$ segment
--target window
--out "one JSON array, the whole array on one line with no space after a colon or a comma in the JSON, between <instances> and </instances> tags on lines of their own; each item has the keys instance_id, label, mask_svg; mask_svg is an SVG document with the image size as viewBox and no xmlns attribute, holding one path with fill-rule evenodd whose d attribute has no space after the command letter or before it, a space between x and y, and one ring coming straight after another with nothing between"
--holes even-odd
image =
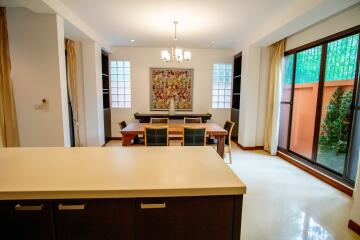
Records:
<instances>
[{"instance_id":1,"label":"window","mask_svg":"<svg viewBox=\"0 0 360 240\"><path fill-rule=\"evenodd\" d=\"M357 83L359 77L355 67L359 65L358 52L359 47L360 27L352 33L344 32L306 46L288 51L284 59L284 80L282 84L282 97L280 106L279 151L290 153L305 163L349 185L353 185L355 180L358 161L359 135L354 130L360 128L359 123L356 99L360 99L359 96L355 96Z\"/></svg>"},{"instance_id":2,"label":"window","mask_svg":"<svg viewBox=\"0 0 360 240\"><path fill-rule=\"evenodd\" d=\"M111 108L131 108L131 87L130 66L130 61L111 61Z\"/></svg>"},{"instance_id":3,"label":"window","mask_svg":"<svg viewBox=\"0 0 360 240\"><path fill-rule=\"evenodd\" d=\"M212 98L212 108L230 108L231 106L231 97L232 79L231 75L232 71L232 65L230 64L214 64L213 67L213 77Z\"/></svg>"}]
</instances>

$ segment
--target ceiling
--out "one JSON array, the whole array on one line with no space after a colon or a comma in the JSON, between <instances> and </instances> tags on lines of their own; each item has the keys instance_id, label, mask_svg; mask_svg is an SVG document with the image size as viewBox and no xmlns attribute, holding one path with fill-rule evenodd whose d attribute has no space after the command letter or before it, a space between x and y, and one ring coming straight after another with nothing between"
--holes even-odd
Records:
<instances>
[{"instance_id":1,"label":"ceiling","mask_svg":"<svg viewBox=\"0 0 360 240\"><path fill-rule=\"evenodd\" d=\"M166 47L173 44L174 30L173 20L179 21L177 46L191 48L233 48L235 44L265 24L299 0L180 0L100 0L59 0L69 9L113 45L153 47ZM136 41L131 42L132 38Z\"/></svg>"}]
</instances>

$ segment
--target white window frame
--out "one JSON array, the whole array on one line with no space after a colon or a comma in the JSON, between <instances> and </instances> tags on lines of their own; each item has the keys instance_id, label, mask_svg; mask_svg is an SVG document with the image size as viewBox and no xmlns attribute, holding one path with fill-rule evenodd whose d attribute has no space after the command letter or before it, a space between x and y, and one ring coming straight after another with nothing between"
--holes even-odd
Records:
<instances>
[{"instance_id":1,"label":"white window frame","mask_svg":"<svg viewBox=\"0 0 360 240\"><path fill-rule=\"evenodd\" d=\"M110 63L110 94L111 108L131 108L132 102L131 79L131 65L130 61L124 60L112 60Z\"/></svg>"},{"instance_id":2,"label":"white window frame","mask_svg":"<svg viewBox=\"0 0 360 240\"><path fill-rule=\"evenodd\" d=\"M232 73L232 64L226 63L215 63L214 65L213 63L212 74L212 95L211 93L212 99L211 104L212 108L217 109L229 109L231 108L232 100L232 80L233 82Z\"/></svg>"}]
</instances>

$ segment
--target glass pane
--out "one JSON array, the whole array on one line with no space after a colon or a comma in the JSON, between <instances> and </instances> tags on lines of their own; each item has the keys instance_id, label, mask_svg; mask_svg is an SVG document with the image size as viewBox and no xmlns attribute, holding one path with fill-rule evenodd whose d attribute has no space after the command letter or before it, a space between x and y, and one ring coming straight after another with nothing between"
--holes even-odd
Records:
<instances>
[{"instance_id":1,"label":"glass pane","mask_svg":"<svg viewBox=\"0 0 360 240\"><path fill-rule=\"evenodd\" d=\"M357 176L358 164L360 156L359 157L360 151L360 110L356 110L358 111L355 111L355 124L353 129L352 146L350 150L349 161L349 171L348 176L351 180L355 181ZM360 97L358 101L357 107L360 108Z\"/></svg>"},{"instance_id":2,"label":"glass pane","mask_svg":"<svg viewBox=\"0 0 360 240\"><path fill-rule=\"evenodd\" d=\"M294 54L290 54L292 55L285 56L284 65L284 78L282 84L282 90L281 101L286 102L290 102L291 98L291 90L292 84L293 70L294 58Z\"/></svg>"},{"instance_id":3,"label":"glass pane","mask_svg":"<svg viewBox=\"0 0 360 240\"><path fill-rule=\"evenodd\" d=\"M290 104L281 104L280 107L280 113L279 132L279 139L278 146L283 148L286 149L287 149L288 137L289 117L290 111Z\"/></svg>"},{"instance_id":4,"label":"glass pane","mask_svg":"<svg viewBox=\"0 0 360 240\"><path fill-rule=\"evenodd\" d=\"M317 98L320 68L321 52L321 45L298 53L296 55L296 67L295 76L294 97L291 129L290 150L310 159L312 158L313 140L315 125Z\"/></svg>"},{"instance_id":5,"label":"glass pane","mask_svg":"<svg viewBox=\"0 0 360 240\"><path fill-rule=\"evenodd\" d=\"M112 68L116 68L117 64L116 61L111 61L111 66Z\"/></svg>"},{"instance_id":6,"label":"glass pane","mask_svg":"<svg viewBox=\"0 0 360 240\"><path fill-rule=\"evenodd\" d=\"M352 120L351 107L354 84L355 70L358 45L359 40L358 35L354 35L328 43L327 49L326 68L322 104L321 121L317 162L339 173L343 174L345 160L348 149L348 141L350 132L350 128Z\"/></svg>"},{"instance_id":7,"label":"glass pane","mask_svg":"<svg viewBox=\"0 0 360 240\"><path fill-rule=\"evenodd\" d=\"M131 102L125 102L125 108L131 108Z\"/></svg>"},{"instance_id":8,"label":"glass pane","mask_svg":"<svg viewBox=\"0 0 360 240\"><path fill-rule=\"evenodd\" d=\"M130 62L129 61L125 61L124 63L124 67L128 67L129 69L130 65Z\"/></svg>"}]
</instances>

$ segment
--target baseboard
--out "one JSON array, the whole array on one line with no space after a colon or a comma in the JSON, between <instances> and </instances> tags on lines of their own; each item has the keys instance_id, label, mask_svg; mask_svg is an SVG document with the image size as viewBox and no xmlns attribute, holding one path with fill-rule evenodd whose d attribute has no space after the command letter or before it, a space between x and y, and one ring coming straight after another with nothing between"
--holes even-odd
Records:
<instances>
[{"instance_id":1,"label":"baseboard","mask_svg":"<svg viewBox=\"0 0 360 240\"><path fill-rule=\"evenodd\" d=\"M348 223L348 228L349 228L359 235L360 235L360 225L350 219Z\"/></svg>"},{"instance_id":2,"label":"baseboard","mask_svg":"<svg viewBox=\"0 0 360 240\"><path fill-rule=\"evenodd\" d=\"M237 142L233 140L234 143L241 149L247 151L262 150L264 150L264 146L255 146L249 147L243 146Z\"/></svg>"},{"instance_id":3,"label":"baseboard","mask_svg":"<svg viewBox=\"0 0 360 240\"><path fill-rule=\"evenodd\" d=\"M279 157L283 159L301 169L315 177L330 185L335 188L344 193L350 196L354 195L353 194L353 189L330 177L308 166L293 158L292 157L278 151L277 154Z\"/></svg>"},{"instance_id":4,"label":"baseboard","mask_svg":"<svg viewBox=\"0 0 360 240\"><path fill-rule=\"evenodd\" d=\"M111 137L111 140L122 140L122 137Z\"/></svg>"}]
</instances>

